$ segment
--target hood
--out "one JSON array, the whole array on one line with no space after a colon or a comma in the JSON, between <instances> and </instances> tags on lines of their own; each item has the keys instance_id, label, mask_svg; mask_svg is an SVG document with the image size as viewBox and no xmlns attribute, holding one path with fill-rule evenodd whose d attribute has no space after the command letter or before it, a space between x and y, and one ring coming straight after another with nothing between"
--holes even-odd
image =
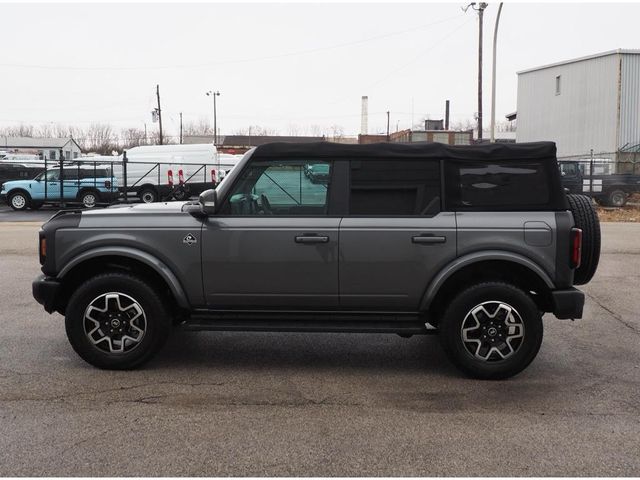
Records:
<instances>
[{"instance_id":1,"label":"hood","mask_svg":"<svg viewBox=\"0 0 640 480\"><path fill-rule=\"evenodd\" d=\"M147 203L137 204L124 204L111 206L103 209L99 209L83 210L83 216L106 215L137 214L168 214L181 213L183 205L189 202L185 201L174 201L170 202L161 202L146 204Z\"/></svg>"},{"instance_id":2,"label":"hood","mask_svg":"<svg viewBox=\"0 0 640 480\"><path fill-rule=\"evenodd\" d=\"M26 180L13 180L2 182L0 182L0 184L4 190L7 190L11 188L11 187L25 185L25 183L28 183L35 180L28 180L24 179Z\"/></svg>"}]
</instances>

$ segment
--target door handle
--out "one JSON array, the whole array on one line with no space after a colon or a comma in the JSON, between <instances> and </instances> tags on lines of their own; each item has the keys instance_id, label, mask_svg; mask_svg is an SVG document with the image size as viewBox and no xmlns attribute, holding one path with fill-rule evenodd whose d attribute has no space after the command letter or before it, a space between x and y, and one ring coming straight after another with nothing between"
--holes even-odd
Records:
<instances>
[{"instance_id":1,"label":"door handle","mask_svg":"<svg viewBox=\"0 0 640 480\"><path fill-rule=\"evenodd\" d=\"M438 244L446 242L446 237L442 236L426 235L421 235L417 236L412 236L412 243L419 244Z\"/></svg>"},{"instance_id":2,"label":"door handle","mask_svg":"<svg viewBox=\"0 0 640 480\"><path fill-rule=\"evenodd\" d=\"M329 236L307 235L303 235L301 236L295 236L295 242L303 244L309 244L328 243L329 241Z\"/></svg>"}]
</instances>

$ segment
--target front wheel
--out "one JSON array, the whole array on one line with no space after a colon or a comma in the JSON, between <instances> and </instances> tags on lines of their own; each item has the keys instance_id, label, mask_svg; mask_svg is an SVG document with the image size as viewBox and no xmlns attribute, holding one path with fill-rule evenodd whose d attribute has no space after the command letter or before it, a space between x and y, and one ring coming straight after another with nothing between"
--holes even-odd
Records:
<instances>
[{"instance_id":1,"label":"front wheel","mask_svg":"<svg viewBox=\"0 0 640 480\"><path fill-rule=\"evenodd\" d=\"M150 359L164 344L169 334L171 323L165 303L155 289L141 279L128 274L115 272L96 276L83 283L71 297L66 309L65 322L67 336L74 350L87 362L99 368L108 369L131 369L141 365Z\"/></svg>"},{"instance_id":2,"label":"front wheel","mask_svg":"<svg viewBox=\"0 0 640 480\"><path fill-rule=\"evenodd\" d=\"M447 356L461 370L472 377L482 379L502 379L510 377L522 371L533 361L539 350L543 336L543 328L541 315L534 301L523 291L513 285L497 282L488 282L475 285L461 292L453 299L440 322L440 339Z\"/></svg>"},{"instance_id":3,"label":"front wheel","mask_svg":"<svg viewBox=\"0 0 640 480\"><path fill-rule=\"evenodd\" d=\"M27 209L30 205L30 199L29 195L21 191L10 194L9 199L9 204L13 210L19 211L23 211Z\"/></svg>"}]
</instances>

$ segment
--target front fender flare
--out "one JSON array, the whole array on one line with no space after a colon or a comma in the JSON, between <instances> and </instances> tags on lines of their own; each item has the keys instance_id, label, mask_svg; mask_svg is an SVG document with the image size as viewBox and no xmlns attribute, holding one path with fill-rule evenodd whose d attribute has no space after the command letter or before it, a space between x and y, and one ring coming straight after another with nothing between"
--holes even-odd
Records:
<instances>
[{"instance_id":1,"label":"front fender flare","mask_svg":"<svg viewBox=\"0 0 640 480\"><path fill-rule=\"evenodd\" d=\"M139 261L150 267L159 274L169 287L178 305L183 308L190 308L189 302L183 288L175 274L167 267L165 263L148 253L134 248L121 246L113 247L99 247L88 250L75 257L62 268L58 274L57 277L62 279L67 274L76 266L87 260L102 256L115 256L131 258Z\"/></svg>"},{"instance_id":2,"label":"front fender flare","mask_svg":"<svg viewBox=\"0 0 640 480\"><path fill-rule=\"evenodd\" d=\"M420 311L426 311L442 286L450 276L462 269L472 264L484 261L497 260L506 261L519 264L527 268L537 275L545 284L550 289L554 289L554 283L547 273L536 263L524 256L513 252L495 251L483 251L468 254L456 259L441 270L432 281L423 296L420 306Z\"/></svg>"}]
</instances>

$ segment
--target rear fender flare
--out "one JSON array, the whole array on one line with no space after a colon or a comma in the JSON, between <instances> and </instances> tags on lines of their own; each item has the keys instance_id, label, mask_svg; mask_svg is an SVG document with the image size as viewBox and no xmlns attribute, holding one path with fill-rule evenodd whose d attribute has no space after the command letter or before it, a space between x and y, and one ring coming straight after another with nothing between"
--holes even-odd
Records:
<instances>
[{"instance_id":1,"label":"rear fender flare","mask_svg":"<svg viewBox=\"0 0 640 480\"><path fill-rule=\"evenodd\" d=\"M511 252L495 251L484 251L471 253L458 258L443 268L432 281L423 296L420 306L420 311L427 310L440 289L446 281L452 275L466 267L479 262L495 260L505 261L519 264L527 268L538 276L550 290L555 288L553 281L545 271L533 261L519 254Z\"/></svg>"}]
</instances>

